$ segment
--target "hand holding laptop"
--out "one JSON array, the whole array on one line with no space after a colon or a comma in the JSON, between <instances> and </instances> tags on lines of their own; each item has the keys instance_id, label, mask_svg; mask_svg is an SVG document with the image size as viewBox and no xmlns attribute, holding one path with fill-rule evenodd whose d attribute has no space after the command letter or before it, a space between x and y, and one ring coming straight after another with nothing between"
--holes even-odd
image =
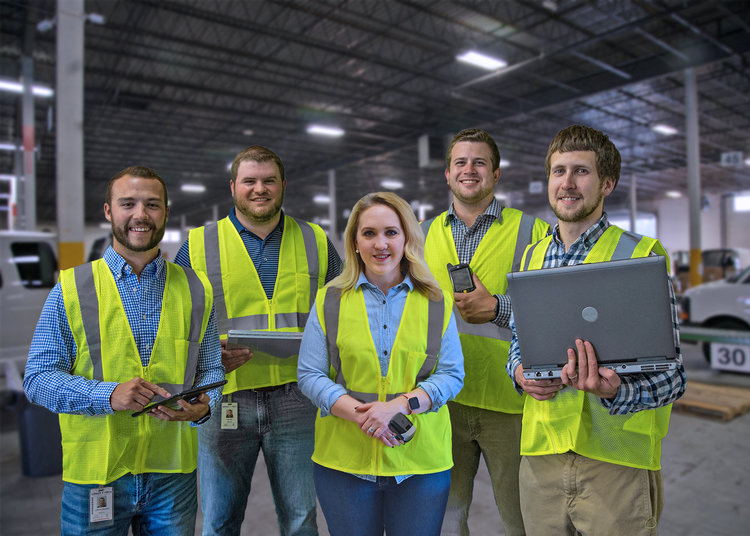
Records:
<instances>
[{"instance_id":1,"label":"hand holding laptop","mask_svg":"<svg viewBox=\"0 0 750 536\"><path fill-rule=\"evenodd\" d=\"M616 395L621 383L619 375L613 370L607 367L599 366L594 347L590 342L576 339L576 349L568 349L568 363L561 369L561 383L583 391L591 393L601 398L612 398Z\"/></svg>"},{"instance_id":2,"label":"hand holding laptop","mask_svg":"<svg viewBox=\"0 0 750 536\"><path fill-rule=\"evenodd\" d=\"M548 400L554 397L558 391L565 387L560 378L542 379L527 379L524 375L523 365L519 364L515 371L515 380L517 385L530 396L538 400Z\"/></svg>"}]
</instances>

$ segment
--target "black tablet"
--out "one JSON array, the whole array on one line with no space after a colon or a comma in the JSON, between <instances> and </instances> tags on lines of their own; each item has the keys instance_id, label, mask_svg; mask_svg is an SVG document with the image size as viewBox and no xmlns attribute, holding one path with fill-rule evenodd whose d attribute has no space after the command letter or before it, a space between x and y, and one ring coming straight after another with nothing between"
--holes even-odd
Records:
<instances>
[{"instance_id":1,"label":"black tablet","mask_svg":"<svg viewBox=\"0 0 750 536\"><path fill-rule=\"evenodd\" d=\"M159 401L150 403L141 410L131 414L135 417L148 412L158 406L165 406L174 409L181 409L177 401L181 399L189 401L198 397L202 394L221 386L227 383L227 379L222 381L204 385L186 390Z\"/></svg>"}]
</instances>

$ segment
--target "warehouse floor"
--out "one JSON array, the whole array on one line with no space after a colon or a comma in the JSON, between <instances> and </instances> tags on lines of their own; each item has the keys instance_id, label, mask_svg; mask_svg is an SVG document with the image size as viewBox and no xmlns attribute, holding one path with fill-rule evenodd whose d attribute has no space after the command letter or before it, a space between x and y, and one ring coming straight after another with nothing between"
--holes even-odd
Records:
<instances>
[{"instance_id":1,"label":"warehouse floor","mask_svg":"<svg viewBox=\"0 0 750 536\"><path fill-rule=\"evenodd\" d=\"M663 471L665 507L659 526L661 536L730 536L745 534L750 523L750 507L746 504L750 495L750 464L748 460L750 437L750 413L726 422L673 411L669 434L663 444ZM61 476L27 477L22 475L20 446L14 411L3 409L0 413L0 529L1 536L40 535L59 534L60 497L62 488ZM274 509L264 465L260 458L242 530L243 535L269 535L278 533ZM489 485L489 478L483 463L476 480L474 498L469 523L473 535L486 536L504 534ZM685 345L684 351L689 380L725 385L750 387L750 376L714 371L708 368L697 347ZM319 526L322 535L328 534L323 517L319 510ZM200 532L200 517L196 534Z\"/></svg>"}]
</instances>

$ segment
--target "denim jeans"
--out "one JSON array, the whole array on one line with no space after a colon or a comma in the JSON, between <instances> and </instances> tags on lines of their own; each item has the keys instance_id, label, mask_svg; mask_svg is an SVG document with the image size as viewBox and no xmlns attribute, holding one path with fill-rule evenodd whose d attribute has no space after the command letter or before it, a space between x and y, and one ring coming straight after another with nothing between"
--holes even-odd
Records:
<instances>
[{"instance_id":1,"label":"denim jeans","mask_svg":"<svg viewBox=\"0 0 750 536\"><path fill-rule=\"evenodd\" d=\"M196 472L186 473L149 473L134 475L128 474L104 486L113 488L113 521L89 525L89 491L99 485L84 485L65 482L62 495L61 532L62 536L83 535L111 535L126 536L130 526L134 536L193 536L195 531L195 523L197 508L197 495Z\"/></svg>"},{"instance_id":2,"label":"denim jeans","mask_svg":"<svg viewBox=\"0 0 750 536\"><path fill-rule=\"evenodd\" d=\"M313 536L318 534L316 520L316 502L311 459L314 443L314 428L316 409L301 392L296 383L290 383L272 391L239 391L222 397L222 402L238 403L238 428L234 430L221 430L221 416L214 416L199 428L199 452L198 456L203 522L203 535L240 535L255 466L261 448L268 471L281 536Z\"/></svg>"},{"instance_id":3,"label":"denim jeans","mask_svg":"<svg viewBox=\"0 0 750 536\"><path fill-rule=\"evenodd\" d=\"M506 536L523 536L525 532L520 506L519 489L520 442L522 414L509 414L448 402L452 431L452 448L454 465L451 471L451 488L442 532L444 536L469 536L468 518L473 492L473 486L481 455L484 457L489 473L495 499Z\"/></svg>"},{"instance_id":4,"label":"denim jeans","mask_svg":"<svg viewBox=\"0 0 750 536\"><path fill-rule=\"evenodd\" d=\"M350 474L314 464L315 487L331 536L382 536L384 529L388 536L439 536L447 500L450 483L450 470L430 474L414 475L397 484L394 477L377 477L377 482L371 482Z\"/></svg>"}]
</instances>

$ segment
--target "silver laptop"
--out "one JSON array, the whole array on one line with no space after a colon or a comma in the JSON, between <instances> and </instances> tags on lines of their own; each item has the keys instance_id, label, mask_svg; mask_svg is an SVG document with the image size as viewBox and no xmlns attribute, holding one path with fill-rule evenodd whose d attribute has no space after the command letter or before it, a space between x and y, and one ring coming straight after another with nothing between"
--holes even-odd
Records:
<instances>
[{"instance_id":1,"label":"silver laptop","mask_svg":"<svg viewBox=\"0 0 750 536\"><path fill-rule=\"evenodd\" d=\"M245 347L249 348L254 352L260 352L278 358L284 359L295 356L299 353L300 346L303 332L258 331L256 330L228 330L227 348L231 349Z\"/></svg>"},{"instance_id":2,"label":"silver laptop","mask_svg":"<svg viewBox=\"0 0 750 536\"><path fill-rule=\"evenodd\" d=\"M590 341L595 348L600 365L609 367L619 373L641 373L667 370L676 368L676 352L665 258L660 256L649 257L509 273L507 293L511 300L525 378L533 379L557 378L567 361L567 348L574 348L576 338Z\"/></svg>"}]
</instances>

